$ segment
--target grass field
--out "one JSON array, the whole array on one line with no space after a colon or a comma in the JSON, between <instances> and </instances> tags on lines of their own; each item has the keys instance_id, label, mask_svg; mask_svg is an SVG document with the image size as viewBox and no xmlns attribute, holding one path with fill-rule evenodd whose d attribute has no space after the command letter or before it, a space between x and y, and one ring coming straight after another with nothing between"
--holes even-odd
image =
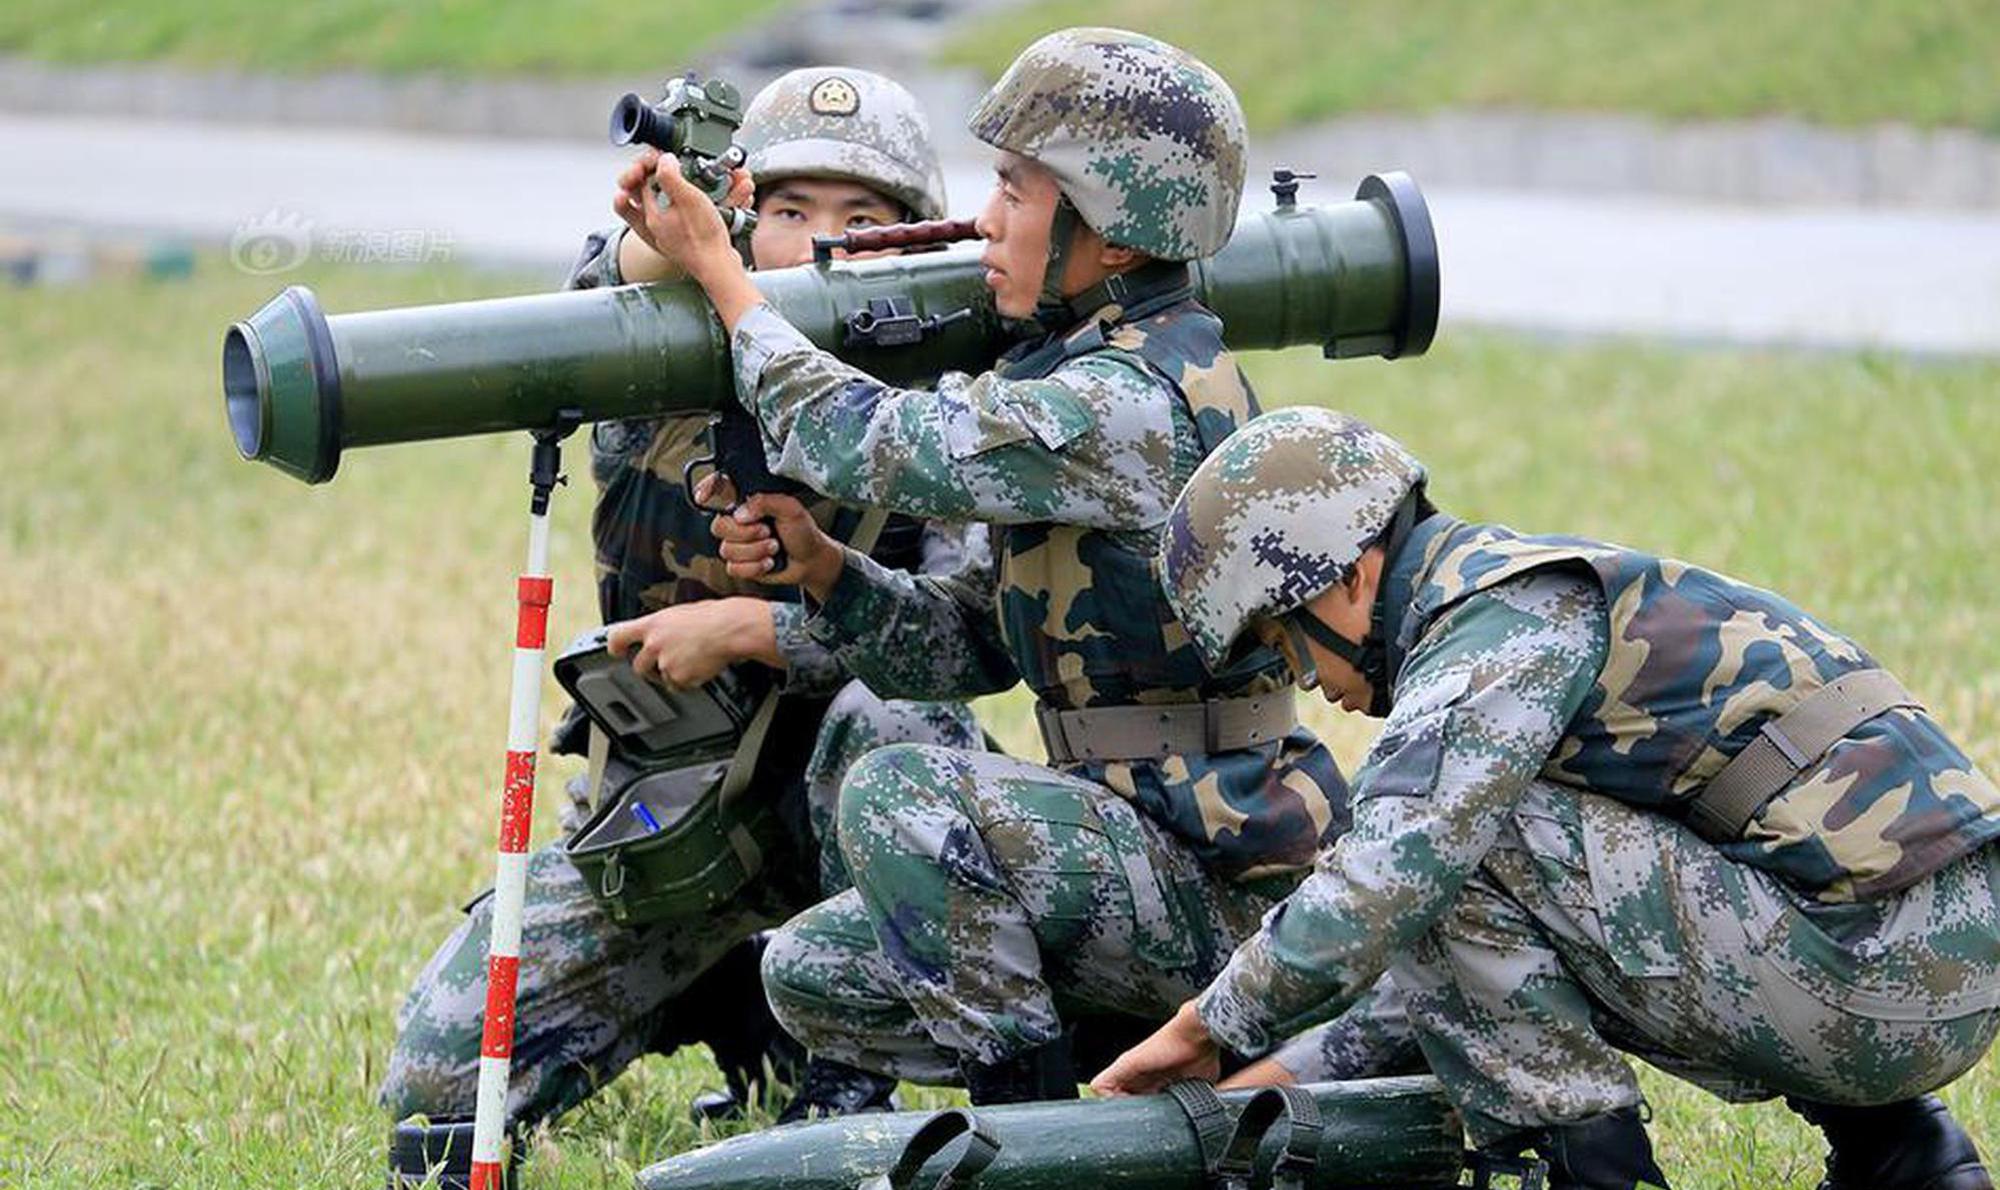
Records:
<instances>
[{"instance_id":1,"label":"grass field","mask_svg":"<svg viewBox=\"0 0 2000 1190\"><path fill-rule=\"evenodd\" d=\"M2000 131L2000 22L1988 0L1780 0L1748 5L1719 0L1601 0L1597 3L1367 0L1248 0L1222 5L1163 0L1033 0L977 23L960 36L947 58L997 73L1034 35L1070 24L1108 24L1156 32L1207 56L1238 87L1253 124L1266 128L1354 111L1422 111L1447 106L1505 105L1539 109L1631 111L1673 117L1738 117L1777 113L1838 124L1893 120ZM727 4L672 0L634 6L592 0L555 6L519 0L398 4L388 0L331 0L281 7L240 0L17 0L0 11L0 51L59 61L149 61L261 71L352 69L404 72L604 75L673 70L720 36L770 14L785 0L742 0Z\"/></svg>"},{"instance_id":2,"label":"grass field","mask_svg":"<svg viewBox=\"0 0 2000 1190\"><path fill-rule=\"evenodd\" d=\"M1962 125L2000 134L2000 20L1985 0L1781 0L1746 5L1720 0L1604 0L1583 4L1549 0L1484 5L1473 0L1354 0L1337 4L1298 0L1243 0L1229 4L1192 4L1171 0L1038 0L1005 10L966 32L950 56L997 75L1020 47L1042 32L1071 25L1111 25L1155 33L1204 56L1236 86L1253 125L1266 128L1345 113L1499 105L1536 109L1629 111L1681 119L1785 114L1837 125L1899 119L1923 125Z\"/></svg>"},{"instance_id":3,"label":"grass field","mask_svg":"<svg viewBox=\"0 0 2000 1190\"><path fill-rule=\"evenodd\" d=\"M679 68L719 37L770 13L786 0L657 0L639 5L583 0L554 5L527 0L433 0L408 4L391 0L321 0L308 4L272 5L250 0L103 0L84 7L52 0L16 0L0 12L0 51L56 61L162 61L181 65L267 72L342 69L490 74L564 73L603 76L633 71L661 75Z\"/></svg>"},{"instance_id":4,"label":"grass field","mask_svg":"<svg viewBox=\"0 0 2000 1190\"><path fill-rule=\"evenodd\" d=\"M235 458L218 409L216 347L221 328L268 297L274 285L205 261L195 282L0 292L0 885L11 899L0 925L0 1186L354 1187L376 1176L386 1127L371 1102L404 985L489 872L524 499L522 441L475 440L355 453L332 485L313 489ZM1783 590L1868 642L1993 769L2000 769L1999 526L1992 477L2000 467L2000 365L1544 345L1448 332L1429 359L1389 365L1286 356L1253 362L1267 402L1335 402L1401 435L1435 467L1440 501L1468 516L1596 534L1698 559ZM627 1187L635 1167L699 1140L682 1115L688 1093L713 1080L704 1054L649 1061L535 1141L534 1188ZM1779 1107L1725 1108L1661 1076L1649 1076L1664 1161L1686 1187L1810 1186L1817 1174L1817 1142ZM323 272L306 275L331 311L494 294L534 284L490 275ZM588 626L587 493L561 492L555 640ZM1980 1138L2000 1142L2000 1073L1989 1061L1948 1095ZM1023 703L1013 697L983 708L1011 748L1027 750ZM1352 757L1366 730L1313 710Z\"/></svg>"}]
</instances>

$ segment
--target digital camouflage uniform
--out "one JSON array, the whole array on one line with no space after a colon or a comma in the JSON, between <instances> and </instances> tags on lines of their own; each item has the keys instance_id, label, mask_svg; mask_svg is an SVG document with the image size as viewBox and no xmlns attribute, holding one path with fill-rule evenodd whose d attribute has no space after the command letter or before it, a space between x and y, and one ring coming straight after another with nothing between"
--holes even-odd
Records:
<instances>
[{"instance_id":1,"label":"digital camouflage uniform","mask_svg":"<svg viewBox=\"0 0 2000 1190\"><path fill-rule=\"evenodd\" d=\"M1100 170L1124 198L1105 202L1066 179L1064 189L1107 235L1159 258L1095 301L1079 301L1064 332L1021 345L981 377L947 374L931 392L893 389L817 350L767 306L745 315L734 338L739 397L764 426L772 468L840 498L920 516L993 523L1000 563L997 599L852 561L807 629L824 639L871 640L869 681L884 691L933 697L1004 689L1021 680L1051 709L1185 703L1284 689L1283 665L1268 651L1212 678L1161 602L1149 562L1171 500L1201 457L1255 409L1249 386L1222 345L1220 323L1191 297L1183 261L1219 249L1231 226L1242 179L1242 118L1224 84L1187 56L1136 35L1084 29L1053 35L1028 51L972 117L976 135L1080 173ZM765 957L766 986L781 1022L816 1052L922 1081L956 1081L966 1064L998 1063L1052 1041L1076 1012L1104 1010L1161 1018L1194 992L1344 821L1344 783L1329 752L1307 731L1238 751L1053 766L941 747L901 745L876 751L852 768L840 796L840 843L857 888L804 913L778 933ZM1080 112L1122 112L1123 130L1067 125L1065 104ZM1213 163L1205 187L1176 175L1200 159ZM897 640L954 642L940 649L896 649Z\"/></svg>"},{"instance_id":2,"label":"digital camouflage uniform","mask_svg":"<svg viewBox=\"0 0 2000 1190\"><path fill-rule=\"evenodd\" d=\"M806 634L796 591L728 577L705 514L688 503L682 468L702 450L702 417L609 421L594 426L589 447L599 496L593 514L600 608L607 624L685 602L740 594L771 600L786 689L751 787L778 799L794 840L791 853L768 856L764 874L729 904L697 919L623 928L604 914L557 844L530 855L508 1121L529 1122L573 1107L634 1059L702 1038L703 1018L735 1007L710 1003L696 981L722 964L756 964L744 940L847 884L833 832L833 803L846 768L876 746L908 740L976 750L983 738L968 708L952 701L885 701L852 678L847 647L821 644ZM841 67L788 74L759 94L747 113L743 139L759 177L844 177L867 182L926 215L942 212L941 180L913 99L880 76ZM403 1006L381 1098L395 1116L463 1113L472 1108L483 1014L489 902L483 897L433 956ZM884 528L875 554L889 564L974 581L991 558L983 526L928 524L897 517ZM567 284L574 289L619 284L617 232L592 235ZM821 500L812 506L816 520L840 537L852 533L860 514ZM565 835L580 826L590 809L579 777L562 811ZM880 148L839 140L838 136L880 136Z\"/></svg>"},{"instance_id":3,"label":"digital camouflage uniform","mask_svg":"<svg viewBox=\"0 0 2000 1190\"><path fill-rule=\"evenodd\" d=\"M1199 1000L1200 1015L1219 1042L1247 1053L1265 1052L1288 1030L1337 1010L1390 968L1431 1067L1462 1106L1474 1141L1598 1116L1639 1099L1623 1049L1735 1099L1784 1094L1830 1103L1886 1103L1927 1092L1968 1069L2000 1029L2000 861L1987 843L2000 831L2000 794L1921 709L1889 709L1846 733L1757 812L1742 840L1713 846L1678 819L1688 802L1763 726L1836 677L1875 665L1861 648L1777 596L1697 567L1579 538L1533 537L1430 515L1385 565L1382 631L1389 644L1393 709L1354 786L1353 825ZM1275 613L1249 593L1284 588L1293 606L1340 580L1386 509L1350 477L1384 463L1366 444L1388 442L1353 420L1316 410L1287 410L1226 443L1176 508L1162 567L1172 598L1209 656L1220 657L1248 618ZM1309 1077L1310 1041L1287 1050Z\"/></svg>"}]
</instances>

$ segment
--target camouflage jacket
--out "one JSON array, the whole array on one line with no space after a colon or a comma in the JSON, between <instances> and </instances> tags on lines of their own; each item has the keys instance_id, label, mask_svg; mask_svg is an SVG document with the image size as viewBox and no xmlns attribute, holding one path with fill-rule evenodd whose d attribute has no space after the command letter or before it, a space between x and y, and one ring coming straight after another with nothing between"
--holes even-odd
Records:
<instances>
[{"instance_id":1,"label":"camouflage jacket","mask_svg":"<svg viewBox=\"0 0 2000 1190\"><path fill-rule=\"evenodd\" d=\"M1513 575L1553 566L1588 566L1610 606L1611 656L1544 773L1547 778L1645 806L1678 811L1767 724L1842 674L1878 665L1861 647L1775 594L1688 564L1575 537L1522 537L1499 527L1461 526L1435 543L1410 616L1416 632L1469 594ZM1824 901L1870 900L1894 893L2000 835L2000 793L1926 712L1905 707L1876 716L1853 729L1755 814L1742 840L1721 846L1730 857L1771 871Z\"/></svg>"},{"instance_id":2,"label":"camouflage jacket","mask_svg":"<svg viewBox=\"0 0 2000 1190\"><path fill-rule=\"evenodd\" d=\"M1263 651L1221 676L1211 678L1158 592L1149 563L1173 498L1204 454L1254 411L1254 397L1221 342L1219 321L1180 291L1168 290L1128 312L1108 306L1066 334L1022 345L978 378L948 373L932 392L892 389L814 347L767 306L746 315L734 338L739 396L764 426L773 469L844 500L876 504L915 516L975 518L996 524L999 579L985 612L995 623L971 633L965 627L981 600L933 583L883 587L877 571L851 566L821 613L843 633L897 632L903 642L896 663L927 697L985 692L1023 679L1044 704L1061 708L1196 701L1280 689L1287 679L1281 663ZM1230 753L1173 755L1157 760L1072 765L1069 770L1106 784L1190 843L1217 872L1242 879L1302 870L1323 840L1345 825L1345 783L1326 748L1302 728L1280 742ZM936 656L919 644L927 633L941 643ZM943 647L947 632L966 643Z\"/></svg>"},{"instance_id":3,"label":"camouflage jacket","mask_svg":"<svg viewBox=\"0 0 2000 1190\"><path fill-rule=\"evenodd\" d=\"M717 554L718 543L708 528L713 515L696 510L687 499L682 468L702 453L703 415L604 421L593 426L590 442L592 472L598 492L593 521L600 612L607 623L643 615L674 604L733 595L772 600L779 651L786 661L785 688L796 693L829 695L853 674L846 647L815 640L804 628L807 615L796 589L731 578ZM986 562L984 526L925 524L897 516L884 529L874 554L889 566L945 574ZM622 230L591 235L567 282L568 289L624 284L616 262ZM815 520L844 540L860 522L860 512L823 500L811 504Z\"/></svg>"},{"instance_id":4,"label":"camouflage jacket","mask_svg":"<svg viewBox=\"0 0 2000 1190\"><path fill-rule=\"evenodd\" d=\"M1531 781L1541 778L1667 811L1693 793L1768 720L1839 674L1874 664L1864 652L1775 595L1687 565L1581 539L1534 537L1434 516L1419 526L1387 574L1393 701L1390 717L1355 782L1353 829L1322 856L1317 869L1234 957L1200 1001L1202 1018L1221 1042L1249 1054L1343 1007L1437 919L1494 842L1503 820ZM1895 710L1858 727L1759 812L1744 841L1721 848L1734 859L1770 870L1824 900L1883 895L1918 879L2000 833L2000 796L1925 715Z\"/></svg>"}]
</instances>

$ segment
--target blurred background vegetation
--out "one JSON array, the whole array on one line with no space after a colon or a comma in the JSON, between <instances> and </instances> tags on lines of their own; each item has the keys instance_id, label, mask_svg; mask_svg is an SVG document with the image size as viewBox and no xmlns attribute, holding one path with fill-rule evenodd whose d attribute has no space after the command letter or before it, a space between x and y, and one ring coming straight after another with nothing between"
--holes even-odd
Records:
<instances>
[{"instance_id":1,"label":"blurred background vegetation","mask_svg":"<svg viewBox=\"0 0 2000 1190\"><path fill-rule=\"evenodd\" d=\"M1253 125L1266 129L1342 114L1475 106L1633 112L1680 118L1786 115L1838 125L1893 120L2000 131L2000 17L1989 0L1638 0L1478 2L1474 0L1239 0L1224 4L1161 0L1032 0L1005 6L955 34L939 59L997 75L1018 48L1047 30L1078 24L1118 25L1157 34L1205 57L1236 84ZM0 11L0 52L64 62L143 61L276 72L329 70L605 76L656 71L715 49L722 40L783 12L784 0L657 0L637 5L588 0L552 5L529 0L439 0L411 5L388 0L335 0L276 6L245 0L15 0Z\"/></svg>"}]
</instances>

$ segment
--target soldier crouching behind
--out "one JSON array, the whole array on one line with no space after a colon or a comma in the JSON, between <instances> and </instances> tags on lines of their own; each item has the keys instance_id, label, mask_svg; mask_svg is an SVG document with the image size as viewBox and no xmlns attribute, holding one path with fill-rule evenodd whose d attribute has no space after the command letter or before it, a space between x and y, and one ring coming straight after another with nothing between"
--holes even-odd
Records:
<instances>
[{"instance_id":1,"label":"soldier crouching behind","mask_svg":"<svg viewBox=\"0 0 2000 1190\"><path fill-rule=\"evenodd\" d=\"M1396 442L1347 416L1294 408L1255 421L1205 461L1177 502L1160 555L1165 592L1209 663L1222 668L1245 645L1283 648L1304 685L1387 722L1354 786L1352 828L1200 996L1093 1082L1104 1093L1147 1092L1180 1075L1214 1075L1219 1050L1262 1055L1289 1032L1340 1010L1387 968L1402 991L1421 1048L1481 1148L1542 1153L1560 1187L1665 1186L1642 1122L1628 1052L1734 1100L1782 1096L1830 1140L1826 1190L1982 1190L1992 1185L1970 1140L1930 1092L1970 1069L2000 1029L2000 791L1862 648L1776 595L1687 564L1574 537L1528 537L1434 512L1420 465Z\"/></svg>"},{"instance_id":2,"label":"soldier crouching behind","mask_svg":"<svg viewBox=\"0 0 2000 1190\"><path fill-rule=\"evenodd\" d=\"M977 222L998 313L1040 327L983 375L946 374L932 391L896 389L816 349L769 308L731 255L720 222L671 168L659 174L672 202L646 214L656 239L705 288L733 337L739 397L763 425L774 470L843 499L919 516L990 522L999 555L997 592L897 576L820 541L782 498L759 498L715 527L733 574L801 583L820 605L812 625L832 639L903 639L919 647L876 647L875 689L913 696L968 696L1025 682L1033 691L1050 765L939 746L900 745L876 751L852 768L840 794L840 843L856 888L803 913L778 932L765 959L766 987L784 1025L819 1052L919 1081L965 1084L975 1104L1076 1096L1070 1027L1098 1013L1161 1019L1203 983L1345 821L1345 783L1328 749L1297 723L1282 660L1265 649L1214 675L1174 624L1149 570L1170 503L1199 460L1254 409L1254 396L1223 343L1221 323L1194 299L1188 262L1216 253L1232 234L1246 169L1243 117L1229 86L1203 63L1154 39L1113 29L1068 29L1028 48L972 113L971 131L998 151L996 185ZM791 564L772 574L766 516L773 516Z\"/></svg>"},{"instance_id":3,"label":"soldier crouching behind","mask_svg":"<svg viewBox=\"0 0 2000 1190\"><path fill-rule=\"evenodd\" d=\"M629 928L608 917L557 845L530 856L508 1121L512 1129L552 1116L587 1098L636 1058L699 1041L709 1044L739 1099L769 1061L796 1052L772 1022L758 980L759 932L848 884L832 835L834 797L849 763L878 744L917 742L976 749L983 738L968 709L956 702L884 702L853 679L847 653L815 643L803 630L804 611L792 593L725 575L708 528L711 514L692 507L682 466L701 452L704 418L689 416L600 423L591 437L592 470L600 491L593 515L601 607L616 651L632 649L634 667L682 687L703 683L731 664L760 663L781 674L784 694L758 763L749 796L774 799L791 828L792 853L767 856L762 873L734 900L706 914ZM749 242L754 264L768 270L808 262L813 236L944 214L944 186L923 113L905 89L868 71L831 67L793 71L770 84L749 104L741 134L760 218ZM432 957L404 1004L380 1098L395 1118L464 1116L474 1107L490 908L482 898ZM989 562L983 530L892 518L874 554L890 566L943 574ZM583 288L662 279L672 271L629 227L591 237L568 285ZM809 1065L786 1117L888 1105L894 1080L817 1060ZM852 531L860 513L820 501L811 514L838 536ZM589 810L580 779L564 816L568 834ZM660 155L646 149L620 183L649 176ZM606 765L607 787L629 770L614 751ZM621 187L618 214L639 221Z\"/></svg>"}]
</instances>

